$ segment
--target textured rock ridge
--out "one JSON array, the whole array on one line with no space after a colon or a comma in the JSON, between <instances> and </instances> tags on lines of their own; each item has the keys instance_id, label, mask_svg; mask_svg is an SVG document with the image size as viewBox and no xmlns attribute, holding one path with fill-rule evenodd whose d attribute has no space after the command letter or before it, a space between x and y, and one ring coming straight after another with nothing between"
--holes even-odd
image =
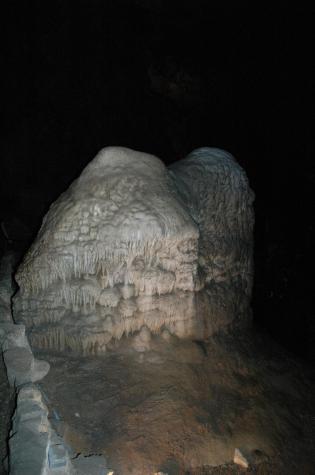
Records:
<instances>
[{"instance_id":1,"label":"textured rock ridge","mask_svg":"<svg viewBox=\"0 0 315 475\"><path fill-rule=\"evenodd\" d=\"M254 219L253 206L254 194L250 188L246 174L236 161L233 156L226 151L214 148L205 147L195 150L184 159L175 163L170 167L170 171L182 200L200 231L198 260L199 270L205 284L210 300L216 301L217 313L221 309L232 314L230 319L238 320L239 324L244 325L250 315L250 303L253 281L253 233Z\"/></svg>"},{"instance_id":2,"label":"textured rock ridge","mask_svg":"<svg viewBox=\"0 0 315 475\"><path fill-rule=\"evenodd\" d=\"M102 264L106 262L103 279L114 285L119 278L120 264L138 253L145 259L151 259L159 249L158 241L162 239L167 240L172 253L180 253L181 238L190 245L189 240L197 242L198 230L187 212L179 204L166 168L158 158L147 154L123 148L110 147L102 150L84 170L81 175L51 207L44 219L39 235L25 258L23 263L16 276L18 282L25 291L37 291L46 289L53 282L65 281L69 278L96 274L102 270ZM107 265L110 260L113 264L111 268Z\"/></svg>"},{"instance_id":3,"label":"textured rock ridge","mask_svg":"<svg viewBox=\"0 0 315 475\"><path fill-rule=\"evenodd\" d=\"M26 325L32 344L36 346L92 353L104 352L115 341L139 331L141 335L167 331L180 337L204 338L221 329L229 326L236 317L235 306L247 296L247 300L238 316L248 314L251 285L251 231L252 227L251 196L245 174L232 158L223 152L195 151L186 159L171 167L170 172L157 157L121 147L109 147L100 151L69 188L51 207L44 219L38 235L19 268L15 279L21 288L14 300L14 315L16 320Z\"/></svg>"}]
</instances>

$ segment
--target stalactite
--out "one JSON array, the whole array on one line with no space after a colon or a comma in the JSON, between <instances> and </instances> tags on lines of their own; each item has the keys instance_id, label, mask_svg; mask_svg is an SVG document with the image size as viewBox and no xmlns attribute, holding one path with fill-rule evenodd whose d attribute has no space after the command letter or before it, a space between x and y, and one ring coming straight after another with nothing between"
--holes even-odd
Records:
<instances>
[{"instance_id":1,"label":"stalactite","mask_svg":"<svg viewBox=\"0 0 315 475\"><path fill-rule=\"evenodd\" d=\"M252 280L252 233L253 221L252 204L253 196L244 172L231 155L216 149L199 149L167 170L161 161L153 156L123 148L110 147L101 151L69 188L51 207L44 219L38 235L19 268L15 278L21 288L14 299L14 315L16 320L26 324L33 346L94 354L106 351L112 340L135 338L136 348L149 348L150 338L143 342L144 335L159 334L167 331L181 338L204 337L248 320Z\"/></svg>"}]
</instances>

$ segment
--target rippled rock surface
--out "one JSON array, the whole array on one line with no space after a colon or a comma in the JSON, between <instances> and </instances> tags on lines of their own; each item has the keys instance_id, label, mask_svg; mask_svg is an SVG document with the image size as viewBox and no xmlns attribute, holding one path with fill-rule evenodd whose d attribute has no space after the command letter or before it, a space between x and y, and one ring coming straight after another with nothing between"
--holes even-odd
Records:
<instances>
[{"instance_id":1,"label":"rippled rock surface","mask_svg":"<svg viewBox=\"0 0 315 475\"><path fill-rule=\"evenodd\" d=\"M114 347L117 340L133 337L135 349L142 351L149 349L151 334L175 335L180 338L203 339L217 332L247 325L250 315L250 300L252 281L252 237L253 219L252 206L253 196L244 172L231 155L221 150L207 148L199 149L167 169L161 160L154 156L120 147L109 147L100 151L69 188L49 209L38 235L15 275L20 288L14 300L14 314L16 321L26 325L33 347L97 354Z\"/></svg>"}]
</instances>

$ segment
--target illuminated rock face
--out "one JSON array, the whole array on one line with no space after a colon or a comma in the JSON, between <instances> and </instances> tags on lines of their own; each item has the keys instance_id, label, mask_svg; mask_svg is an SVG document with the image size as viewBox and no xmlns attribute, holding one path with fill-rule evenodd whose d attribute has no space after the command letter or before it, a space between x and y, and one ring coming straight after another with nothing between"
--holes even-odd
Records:
<instances>
[{"instance_id":1,"label":"illuminated rock face","mask_svg":"<svg viewBox=\"0 0 315 475\"><path fill-rule=\"evenodd\" d=\"M14 300L14 314L16 321L25 323L33 346L93 353L103 352L120 338L139 332L136 347L141 350L149 347L150 335L167 331L180 337L204 338L219 330L248 317L251 282L251 236L252 226L251 195L244 173L232 158L220 151L213 156L213 149L200 149L168 170L157 157L124 148L110 147L102 150L69 188L51 207L44 220L38 236L19 267L16 277L20 289Z\"/></svg>"},{"instance_id":2,"label":"illuminated rock face","mask_svg":"<svg viewBox=\"0 0 315 475\"><path fill-rule=\"evenodd\" d=\"M238 164L232 155L219 149L205 147L195 150L183 160L177 162L170 167L170 171L183 203L199 229L200 235L198 248L199 252L198 259L199 271L205 286L208 297L217 310L213 313L225 313L224 319L233 320L234 324L245 325L250 315L250 302L253 280L253 234L254 216L252 204L254 199L254 194L250 188L245 172Z\"/></svg>"}]
</instances>

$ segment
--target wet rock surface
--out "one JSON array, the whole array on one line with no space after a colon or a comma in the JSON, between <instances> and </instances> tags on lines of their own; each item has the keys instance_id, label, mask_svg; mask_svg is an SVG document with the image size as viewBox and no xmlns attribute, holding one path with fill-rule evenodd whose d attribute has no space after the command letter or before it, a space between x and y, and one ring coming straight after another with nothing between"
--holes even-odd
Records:
<instances>
[{"instance_id":1,"label":"wet rock surface","mask_svg":"<svg viewBox=\"0 0 315 475\"><path fill-rule=\"evenodd\" d=\"M123 343L120 349L98 357L73 356L39 352L51 365L50 373L38 384L49 399L49 410L59 415L52 422L74 453L103 455L117 474L147 474L161 471L169 474L244 473L313 473L315 433L313 400L315 392L313 375L263 336L251 335L233 338L220 337L202 343L185 341L173 337L171 342L154 337L149 351L139 353ZM232 464L236 448L248 455L249 469L237 467Z\"/></svg>"}]
</instances>

